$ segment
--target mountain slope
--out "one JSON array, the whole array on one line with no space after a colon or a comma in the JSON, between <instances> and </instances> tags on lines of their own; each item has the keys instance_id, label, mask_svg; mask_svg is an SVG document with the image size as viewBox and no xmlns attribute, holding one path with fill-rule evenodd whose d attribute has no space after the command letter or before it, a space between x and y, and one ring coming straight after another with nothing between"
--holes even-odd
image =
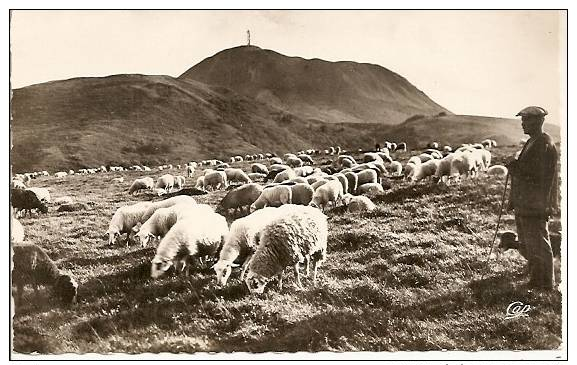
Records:
<instances>
[{"instance_id":1,"label":"mountain slope","mask_svg":"<svg viewBox=\"0 0 577 365\"><path fill-rule=\"evenodd\" d=\"M306 122L290 114L222 88L210 87L198 82L181 80L166 76L117 75L103 78L81 78L40 84L13 90L11 131L13 148L11 156L14 172L37 170L54 170L116 164L148 164L175 163L208 158L226 158L231 155L261 152L278 152L339 144L344 147L364 145L364 141L383 138L385 130L379 125L327 125L322 123Z\"/></svg>"},{"instance_id":2,"label":"mountain slope","mask_svg":"<svg viewBox=\"0 0 577 365\"><path fill-rule=\"evenodd\" d=\"M404 78L397 74L377 65L351 62L330 62L318 59L307 60L299 57L288 57L270 50L264 50L254 46L242 46L222 51L192 67L180 76L179 80L194 80L231 89L243 95L252 97L288 111L305 119L318 120L326 122L345 122L349 123L364 122L392 125L400 123L415 114L432 115L448 111L433 101Z\"/></svg>"},{"instance_id":3,"label":"mountain slope","mask_svg":"<svg viewBox=\"0 0 577 365\"><path fill-rule=\"evenodd\" d=\"M472 143L479 142L486 138L495 139L499 145L517 145L522 138L528 138L522 131L520 120L513 119L477 116L465 115L448 115L446 116L431 116L409 120L390 129L385 135L391 140L406 141L411 148L421 148L431 141L436 141L443 145L459 145L463 143ZM555 141L560 141L560 132L559 127L549 124L544 124L544 131L550 134Z\"/></svg>"}]
</instances>

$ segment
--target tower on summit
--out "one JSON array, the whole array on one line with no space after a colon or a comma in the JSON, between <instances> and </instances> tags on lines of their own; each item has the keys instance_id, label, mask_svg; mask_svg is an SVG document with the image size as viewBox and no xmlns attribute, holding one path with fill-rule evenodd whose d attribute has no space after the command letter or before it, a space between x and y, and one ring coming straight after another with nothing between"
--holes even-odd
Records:
<instances>
[{"instance_id":1,"label":"tower on summit","mask_svg":"<svg viewBox=\"0 0 577 365\"><path fill-rule=\"evenodd\" d=\"M247 46L250 46L250 30L247 30Z\"/></svg>"}]
</instances>

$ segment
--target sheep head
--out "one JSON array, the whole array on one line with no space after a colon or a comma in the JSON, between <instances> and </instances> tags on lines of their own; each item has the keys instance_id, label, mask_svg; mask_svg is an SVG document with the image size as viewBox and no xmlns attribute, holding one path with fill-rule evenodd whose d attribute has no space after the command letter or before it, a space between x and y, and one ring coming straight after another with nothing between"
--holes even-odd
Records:
<instances>
[{"instance_id":1,"label":"sheep head","mask_svg":"<svg viewBox=\"0 0 577 365\"><path fill-rule=\"evenodd\" d=\"M265 287L270 280L270 279L261 275L255 273L250 270L245 279L245 283L251 293L263 294Z\"/></svg>"},{"instance_id":2,"label":"sheep head","mask_svg":"<svg viewBox=\"0 0 577 365\"><path fill-rule=\"evenodd\" d=\"M151 273L151 277L153 278L157 278L161 276L173 265L173 261L168 259L157 257L156 257L152 260Z\"/></svg>"},{"instance_id":3,"label":"sheep head","mask_svg":"<svg viewBox=\"0 0 577 365\"><path fill-rule=\"evenodd\" d=\"M226 284L229 277L232 271L232 267L235 266L239 266L234 264L229 261L219 261L214 265L212 267L216 274L216 279L217 285L218 287L222 287Z\"/></svg>"}]
</instances>

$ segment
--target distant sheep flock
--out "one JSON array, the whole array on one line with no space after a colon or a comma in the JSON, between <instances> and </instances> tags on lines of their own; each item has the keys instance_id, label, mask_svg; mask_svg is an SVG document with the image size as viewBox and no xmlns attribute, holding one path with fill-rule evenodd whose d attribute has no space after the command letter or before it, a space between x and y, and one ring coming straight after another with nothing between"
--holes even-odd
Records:
<instances>
[{"instance_id":1,"label":"distant sheep flock","mask_svg":"<svg viewBox=\"0 0 577 365\"><path fill-rule=\"evenodd\" d=\"M41 176L62 180L71 176L127 171L160 171L159 177L143 176L125 182L124 177L113 177L109 183L126 187L126 194L133 196L171 196L156 202L144 201L129 205L120 205L112 214L105 236L109 245L128 245L134 241L143 246L155 245L157 251L151 259L151 277L158 278L173 266L177 272L186 272L207 262L213 266L217 286L226 286L235 267L241 267L240 278L252 293L262 293L273 278L278 278L282 287L282 273L288 268L294 269L295 287L302 289L300 265L304 265L307 275L312 266L312 283L316 285L317 271L327 256L327 210L341 207L349 213L369 212L377 208L370 198L386 192L397 179L410 183L457 184L463 179L480 177L501 178L507 175L507 169L500 165L491 166L491 150L497 142L488 139L479 143L465 144L455 147L432 142L424 148L412 153L405 142L386 142L371 151L346 151L335 145L323 150L309 149L284 154L262 153L232 156L225 161L217 159L161 165L154 168L138 165L127 167L107 166L55 172L51 175L46 171L16 174L11 181L11 202L14 214L11 239L14 245L14 280L20 299L24 285L46 284L55 287L56 293L64 302L72 303L76 295L77 286L71 274L61 272L40 247L25 242L25 231L16 218L48 213L50 206L59 205L59 213L90 209L89 204L77 203L67 196L52 202L49 190L30 186L33 179ZM180 192L206 194L220 190L229 190L216 207L197 203L193 197L186 195L174 195ZM405 163L395 160L399 152L411 153ZM201 175L194 181L188 180L194 176L198 169Z\"/></svg>"}]
</instances>

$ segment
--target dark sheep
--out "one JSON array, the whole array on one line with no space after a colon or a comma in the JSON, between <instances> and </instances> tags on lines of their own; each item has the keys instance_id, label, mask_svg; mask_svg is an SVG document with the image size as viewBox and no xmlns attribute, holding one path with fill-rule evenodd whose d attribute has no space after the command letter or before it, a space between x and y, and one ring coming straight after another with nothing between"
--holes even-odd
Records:
<instances>
[{"instance_id":1,"label":"dark sheep","mask_svg":"<svg viewBox=\"0 0 577 365\"><path fill-rule=\"evenodd\" d=\"M67 274L62 273L42 248L34 244L21 244L14 245L13 266L12 274L13 282L17 289L16 305L20 304L25 284L31 284L36 292L38 285L48 286L52 287L53 292L63 303L68 304L75 302L77 294L77 284L73 277Z\"/></svg>"},{"instance_id":2,"label":"dark sheep","mask_svg":"<svg viewBox=\"0 0 577 365\"><path fill-rule=\"evenodd\" d=\"M30 216L32 211L32 210L36 209L43 213L48 213L48 208L45 203L38 199L37 195L32 191L28 190L16 189L11 189L11 200L12 206L16 209L16 213L23 209L24 213L28 212Z\"/></svg>"}]
</instances>

